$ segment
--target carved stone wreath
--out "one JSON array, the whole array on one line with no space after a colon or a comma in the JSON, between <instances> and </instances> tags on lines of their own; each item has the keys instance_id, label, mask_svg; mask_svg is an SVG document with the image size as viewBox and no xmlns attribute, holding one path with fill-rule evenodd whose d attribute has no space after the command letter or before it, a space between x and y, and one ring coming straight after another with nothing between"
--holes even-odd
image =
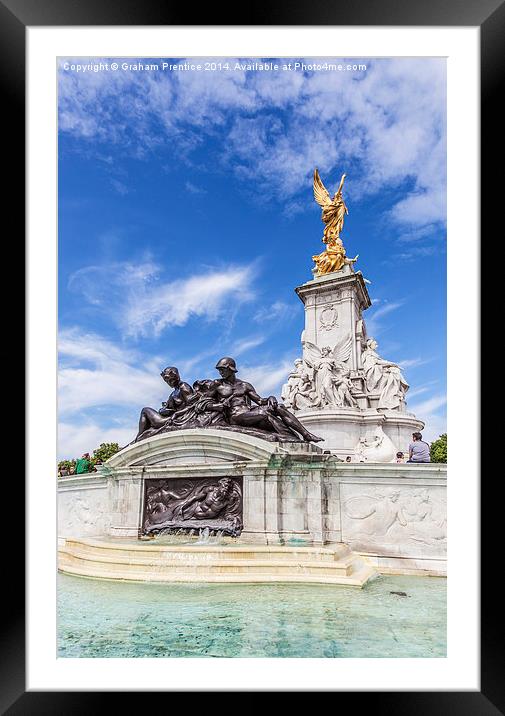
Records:
<instances>
[{"instance_id":1,"label":"carved stone wreath","mask_svg":"<svg viewBox=\"0 0 505 716\"><path fill-rule=\"evenodd\" d=\"M335 306L331 305L323 309L321 312L319 321L322 329L329 331L330 330L337 325L337 321L338 313Z\"/></svg>"}]
</instances>

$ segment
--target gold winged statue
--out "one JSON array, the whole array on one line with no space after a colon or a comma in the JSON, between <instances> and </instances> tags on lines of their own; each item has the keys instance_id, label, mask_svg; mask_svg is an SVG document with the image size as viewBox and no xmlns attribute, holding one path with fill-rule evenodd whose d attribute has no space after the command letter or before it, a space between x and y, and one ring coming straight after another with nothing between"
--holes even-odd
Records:
<instances>
[{"instance_id":1,"label":"gold winged statue","mask_svg":"<svg viewBox=\"0 0 505 716\"><path fill-rule=\"evenodd\" d=\"M316 168L314 172L314 195L316 202L322 207L322 217L325 227L322 241L326 244L326 249L320 254L312 257L316 265L314 269L315 275L319 276L340 270L345 264L351 265L357 260L358 255L353 259L346 258L346 253L340 235L343 228L344 218L348 210L342 195L342 190L346 174L342 175L338 189L332 200L322 181Z\"/></svg>"}]
</instances>

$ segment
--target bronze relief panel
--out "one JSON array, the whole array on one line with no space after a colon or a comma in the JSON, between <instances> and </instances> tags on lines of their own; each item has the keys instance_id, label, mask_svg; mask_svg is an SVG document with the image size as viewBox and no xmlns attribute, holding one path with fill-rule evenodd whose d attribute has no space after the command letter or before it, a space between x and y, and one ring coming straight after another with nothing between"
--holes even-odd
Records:
<instances>
[{"instance_id":1,"label":"bronze relief panel","mask_svg":"<svg viewBox=\"0 0 505 716\"><path fill-rule=\"evenodd\" d=\"M218 532L232 536L239 536L243 528L243 518L242 478L224 476L219 478L157 479L149 479L145 481L142 531L143 535L177 532L177 531L198 532L206 528L211 532Z\"/></svg>"}]
</instances>

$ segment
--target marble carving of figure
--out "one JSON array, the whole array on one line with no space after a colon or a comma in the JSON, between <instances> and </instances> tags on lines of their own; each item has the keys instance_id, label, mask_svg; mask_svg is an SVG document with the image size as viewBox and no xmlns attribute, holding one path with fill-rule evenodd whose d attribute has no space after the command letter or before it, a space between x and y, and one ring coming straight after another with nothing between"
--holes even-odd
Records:
<instances>
[{"instance_id":1,"label":"marble carving of figure","mask_svg":"<svg viewBox=\"0 0 505 716\"><path fill-rule=\"evenodd\" d=\"M287 408L295 410L300 410L313 405L316 399L313 382L305 367L302 359L296 359L294 362L294 368L289 375L287 383L282 388L281 396Z\"/></svg>"},{"instance_id":2,"label":"marble carving of figure","mask_svg":"<svg viewBox=\"0 0 505 716\"><path fill-rule=\"evenodd\" d=\"M398 366L389 366L384 369L383 376L383 387L379 398L378 409L400 409L405 401L405 394L409 387Z\"/></svg>"},{"instance_id":3,"label":"marble carving of figure","mask_svg":"<svg viewBox=\"0 0 505 716\"><path fill-rule=\"evenodd\" d=\"M378 345L374 338L369 338L366 343L366 346L362 353L362 365L367 389L370 393L380 393L378 408L389 409L400 408L404 401L406 392L409 386L402 374L398 365L389 361L382 359L377 352Z\"/></svg>"},{"instance_id":4,"label":"marble carving of figure","mask_svg":"<svg viewBox=\"0 0 505 716\"><path fill-rule=\"evenodd\" d=\"M351 389L353 386L352 382L348 376L348 372L342 369L341 365L339 363L336 370L337 375L333 376L332 380L334 387L335 404L339 407L359 407L357 401L351 393Z\"/></svg>"},{"instance_id":5,"label":"marble carving of figure","mask_svg":"<svg viewBox=\"0 0 505 716\"><path fill-rule=\"evenodd\" d=\"M328 346L320 348L310 342L304 342L305 355L305 359L308 365L314 369L315 373L315 387L316 399L315 406L338 405L341 398L336 391L334 378L339 379L342 374L349 371L345 365L350 355L352 343L351 337L347 337L339 344L332 349Z\"/></svg>"},{"instance_id":6,"label":"marble carving of figure","mask_svg":"<svg viewBox=\"0 0 505 716\"><path fill-rule=\"evenodd\" d=\"M361 522L357 531L364 535L384 536L396 522L405 527L407 522L403 514L402 505L399 500L401 493L399 489L391 487L385 487L381 489L377 488L376 493L372 495L362 495L350 497L344 504L344 512L347 517Z\"/></svg>"}]
</instances>

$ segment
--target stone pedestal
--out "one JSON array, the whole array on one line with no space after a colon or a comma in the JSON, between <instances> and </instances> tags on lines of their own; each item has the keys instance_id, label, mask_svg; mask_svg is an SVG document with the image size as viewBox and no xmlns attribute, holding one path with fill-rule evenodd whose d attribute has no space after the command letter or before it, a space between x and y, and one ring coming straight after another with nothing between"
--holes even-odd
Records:
<instances>
[{"instance_id":1,"label":"stone pedestal","mask_svg":"<svg viewBox=\"0 0 505 716\"><path fill-rule=\"evenodd\" d=\"M364 331L362 312L372 305L361 271L354 273L349 266L345 266L341 271L316 278L294 289L305 306L305 328L302 334L302 344L310 342L321 348L328 346L332 348L349 336L352 341L351 353L347 364L352 374L357 375L361 367L361 356ZM307 351L304 346L302 358L307 359Z\"/></svg>"}]
</instances>

